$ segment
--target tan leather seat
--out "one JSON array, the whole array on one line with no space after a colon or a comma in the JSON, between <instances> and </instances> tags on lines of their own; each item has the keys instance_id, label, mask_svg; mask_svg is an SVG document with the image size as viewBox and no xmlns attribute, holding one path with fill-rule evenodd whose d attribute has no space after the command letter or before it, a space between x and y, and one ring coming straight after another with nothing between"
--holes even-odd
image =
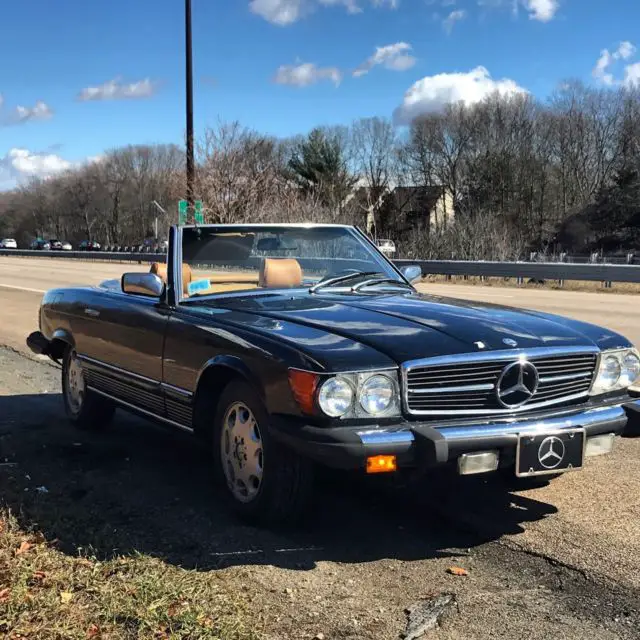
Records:
<instances>
[{"instance_id":1,"label":"tan leather seat","mask_svg":"<svg viewBox=\"0 0 640 640\"><path fill-rule=\"evenodd\" d=\"M167 284L167 267L166 263L153 262L150 268L150 272L155 274L162 279L165 284ZM183 263L182 268L183 294L188 296L188 286L192 279L192 271L190 265L186 263Z\"/></svg>"},{"instance_id":2,"label":"tan leather seat","mask_svg":"<svg viewBox=\"0 0 640 640\"><path fill-rule=\"evenodd\" d=\"M259 276L258 286L268 288L280 288L301 287L303 276L301 267L297 260L293 259L275 258L265 258L262 263Z\"/></svg>"}]
</instances>

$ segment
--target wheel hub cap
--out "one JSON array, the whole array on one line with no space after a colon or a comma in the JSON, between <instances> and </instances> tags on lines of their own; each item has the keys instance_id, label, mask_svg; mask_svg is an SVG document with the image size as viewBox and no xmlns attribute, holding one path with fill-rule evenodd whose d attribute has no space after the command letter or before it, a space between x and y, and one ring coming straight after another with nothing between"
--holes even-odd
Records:
<instances>
[{"instance_id":1,"label":"wheel hub cap","mask_svg":"<svg viewBox=\"0 0 640 640\"><path fill-rule=\"evenodd\" d=\"M81 409L85 392L85 382L82 367L78 360L75 352L73 352L70 357L67 375L67 395L69 403L73 411L77 412Z\"/></svg>"},{"instance_id":2,"label":"wheel hub cap","mask_svg":"<svg viewBox=\"0 0 640 640\"><path fill-rule=\"evenodd\" d=\"M260 488L263 475L263 452L261 434L256 420L250 409L244 403L236 402L229 407L224 418L221 437L221 451L222 463L228 487L236 499L242 502L249 502L254 499Z\"/></svg>"}]
</instances>

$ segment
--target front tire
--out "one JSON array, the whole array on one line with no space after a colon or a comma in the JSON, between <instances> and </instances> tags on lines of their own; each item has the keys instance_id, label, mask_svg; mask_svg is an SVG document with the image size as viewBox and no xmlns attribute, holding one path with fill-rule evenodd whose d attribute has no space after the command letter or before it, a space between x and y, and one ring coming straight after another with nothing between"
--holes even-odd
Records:
<instances>
[{"instance_id":1,"label":"front tire","mask_svg":"<svg viewBox=\"0 0 640 640\"><path fill-rule=\"evenodd\" d=\"M313 464L274 440L270 434L268 413L256 392L245 382L236 381L229 384L222 393L216 409L213 437L214 468L218 478L224 486L227 498L234 511L242 518L252 523L271 525L290 524L299 520L310 507L313 488Z\"/></svg>"},{"instance_id":2,"label":"front tire","mask_svg":"<svg viewBox=\"0 0 640 640\"><path fill-rule=\"evenodd\" d=\"M65 410L68 418L77 428L85 430L100 430L106 427L112 420L115 410L115 406L105 398L87 389L82 366L74 348L69 346L65 351L62 369L62 385Z\"/></svg>"}]
</instances>

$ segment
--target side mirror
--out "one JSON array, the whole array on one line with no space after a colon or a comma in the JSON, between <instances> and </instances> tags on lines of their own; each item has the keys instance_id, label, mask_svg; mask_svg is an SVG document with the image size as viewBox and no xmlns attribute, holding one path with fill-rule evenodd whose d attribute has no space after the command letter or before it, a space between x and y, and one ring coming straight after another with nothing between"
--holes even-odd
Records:
<instances>
[{"instance_id":1,"label":"side mirror","mask_svg":"<svg viewBox=\"0 0 640 640\"><path fill-rule=\"evenodd\" d=\"M151 273L140 273L134 272L123 274L121 281L121 287L123 292L129 294L134 294L159 298L162 294L165 286L163 280L155 274Z\"/></svg>"},{"instance_id":2,"label":"side mirror","mask_svg":"<svg viewBox=\"0 0 640 640\"><path fill-rule=\"evenodd\" d=\"M401 268L401 272L404 277L412 284L421 280L422 278L422 270L420 266L416 265L408 265Z\"/></svg>"}]
</instances>

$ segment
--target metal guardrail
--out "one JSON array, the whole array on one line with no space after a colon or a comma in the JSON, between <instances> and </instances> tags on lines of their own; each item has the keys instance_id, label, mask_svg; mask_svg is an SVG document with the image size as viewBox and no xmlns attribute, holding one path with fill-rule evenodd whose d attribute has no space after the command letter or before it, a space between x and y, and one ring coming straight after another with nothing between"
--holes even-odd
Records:
<instances>
[{"instance_id":1,"label":"metal guardrail","mask_svg":"<svg viewBox=\"0 0 640 640\"><path fill-rule=\"evenodd\" d=\"M554 280L562 282L566 280L598 281L606 283L619 282L640 284L640 265L588 264L559 262L555 263L545 262L500 262L433 260L404 260L392 260L398 266L419 265L424 275L469 276L515 278L521 281L526 278L540 280ZM51 251L0 249L0 256L11 256L77 259L103 261L148 263L165 261L166 257L165 253L89 251Z\"/></svg>"},{"instance_id":2,"label":"metal guardrail","mask_svg":"<svg viewBox=\"0 0 640 640\"><path fill-rule=\"evenodd\" d=\"M43 258L59 258L103 261L124 262L137 262L141 263L164 262L166 259L166 253L126 252L86 251L52 251L36 250L14 249L0 249L0 256L34 257Z\"/></svg>"},{"instance_id":3,"label":"metal guardrail","mask_svg":"<svg viewBox=\"0 0 640 640\"><path fill-rule=\"evenodd\" d=\"M494 277L545 280L556 280L561 282L567 280L598 281L608 283L613 282L640 283L640 266L634 265L587 264L565 263L529 262L440 261L436 260L423 261L419 260L394 260L395 265L402 266L413 264L421 266L424 275L432 274L437 275Z\"/></svg>"}]
</instances>

